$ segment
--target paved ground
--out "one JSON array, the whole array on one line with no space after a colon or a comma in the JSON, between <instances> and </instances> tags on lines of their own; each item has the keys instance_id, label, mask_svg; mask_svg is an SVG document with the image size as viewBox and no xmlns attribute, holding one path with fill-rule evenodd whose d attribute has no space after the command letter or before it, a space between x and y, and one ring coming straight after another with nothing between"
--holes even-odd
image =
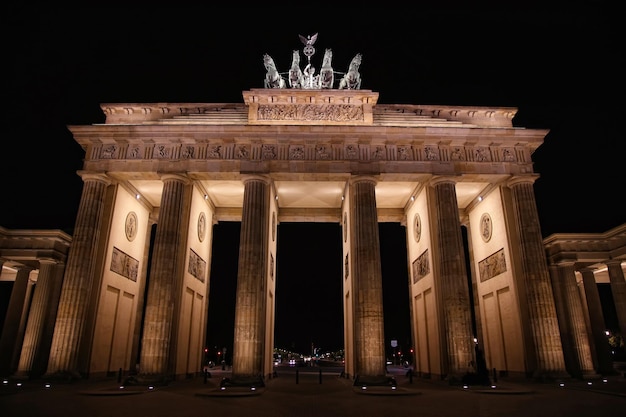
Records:
<instances>
[{"instance_id":1,"label":"paved ground","mask_svg":"<svg viewBox=\"0 0 626 417\"><path fill-rule=\"evenodd\" d=\"M499 381L494 387L482 386L465 388L438 381L430 381L407 377L402 369L390 371L397 381L397 390L390 387L371 387L367 390L356 388L351 381L335 373L319 375L318 371L302 370L296 379L294 373L280 372L254 392L247 388L230 388L220 391L220 380L231 375L227 371L215 370L207 380L201 377L172 383L164 387L149 388L144 386L120 387L116 380L76 382L46 386L44 381L28 381L19 386L15 380L5 381L0 389L0 413L3 417L76 416L101 417L124 417L247 416L296 417L322 416L327 417L341 416L376 417L386 416L453 417L521 416L614 417L626 416L626 378L621 374L610 377L606 380L576 381L537 383L526 381Z\"/></svg>"}]
</instances>

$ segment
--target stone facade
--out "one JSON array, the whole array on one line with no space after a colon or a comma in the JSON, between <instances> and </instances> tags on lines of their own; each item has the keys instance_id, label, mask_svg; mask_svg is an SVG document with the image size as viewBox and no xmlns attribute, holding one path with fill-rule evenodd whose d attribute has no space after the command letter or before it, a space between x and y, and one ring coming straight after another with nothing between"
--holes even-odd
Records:
<instances>
[{"instance_id":1,"label":"stone facade","mask_svg":"<svg viewBox=\"0 0 626 417\"><path fill-rule=\"evenodd\" d=\"M411 323L417 375L460 381L467 372L476 372L477 352L504 375L522 375L540 378L597 372L587 335L594 333L580 323L586 314L571 290L564 293L549 267L538 221L532 186L535 179L531 155L542 143L547 131L512 126L516 108L377 104L378 93L367 90L312 90L262 89L243 92L243 104L179 103L102 104L106 123L68 127L86 153L81 175L85 183L57 310L46 377L108 376L122 370L148 381L167 381L199 372L207 318L211 249L213 242L211 224L225 220L242 221L233 360L233 377L243 379L272 377L272 364L275 270L280 258L276 252L276 228L283 222L339 222L343 228L344 283L343 287L346 376L373 379L384 376L384 335L377 222L399 222L406 226L410 271ZM564 327L564 309L575 312L578 318ZM29 374L28 360L9 370ZM472 254L469 268L465 265L464 250ZM576 324L576 337L563 335ZM477 330L472 329L472 315L476 316ZM611 272L617 287L620 274ZM31 346L20 347L25 356Z\"/></svg>"}]
</instances>

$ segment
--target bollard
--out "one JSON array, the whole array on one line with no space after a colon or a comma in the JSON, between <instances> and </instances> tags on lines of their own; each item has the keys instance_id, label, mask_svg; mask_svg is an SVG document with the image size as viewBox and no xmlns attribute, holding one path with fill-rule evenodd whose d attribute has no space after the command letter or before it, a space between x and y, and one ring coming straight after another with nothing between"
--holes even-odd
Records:
<instances>
[{"instance_id":1,"label":"bollard","mask_svg":"<svg viewBox=\"0 0 626 417\"><path fill-rule=\"evenodd\" d=\"M118 378L117 382L120 383L122 382L122 368L119 368L118 373Z\"/></svg>"},{"instance_id":2,"label":"bollard","mask_svg":"<svg viewBox=\"0 0 626 417\"><path fill-rule=\"evenodd\" d=\"M319 384L322 384L322 370L320 367L319 372Z\"/></svg>"},{"instance_id":3,"label":"bollard","mask_svg":"<svg viewBox=\"0 0 626 417\"><path fill-rule=\"evenodd\" d=\"M413 380L413 374L412 369L409 369L408 374L409 372L409 383L412 384Z\"/></svg>"},{"instance_id":4,"label":"bollard","mask_svg":"<svg viewBox=\"0 0 626 417\"><path fill-rule=\"evenodd\" d=\"M208 376L208 369L205 368L204 371L204 384L208 383L207 382Z\"/></svg>"},{"instance_id":5,"label":"bollard","mask_svg":"<svg viewBox=\"0 0 626 417\"><path fill-rule=\"evenodd\" d=\"M493 368L492 372L493 374L493 382L496 383L497 381L497 377L496 368Z\"/></svg>"},{"instance_id":6,"label":"bollard","mask_svg":"<svg viewBox=\"0 0 626 417\"><path fill-rule=\"evenodd\" d=\"M296 369L296 374L295 372L296 378L296 384L300 383L299 382L299 371L300 370Z\"/></svg>"}]
</instances>

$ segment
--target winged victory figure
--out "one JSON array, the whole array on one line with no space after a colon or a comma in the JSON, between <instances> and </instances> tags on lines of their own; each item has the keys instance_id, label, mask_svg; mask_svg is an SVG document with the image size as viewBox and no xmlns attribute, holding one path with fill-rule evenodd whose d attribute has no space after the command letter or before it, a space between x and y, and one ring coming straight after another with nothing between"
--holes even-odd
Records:
<instances>
[{"instance_id":1,"label":"winged victory figure","mask_svg":"<svg viewBox=\"0 0 626 417\"><path fill-rule=\"evenodd\" d=\"M306 37L302 35L299 35L299 37L302 42L305 46L311 46L315 43L317 39L318 33L317 33L313 35L309 35Z\"/></svg>"}]
</instances>

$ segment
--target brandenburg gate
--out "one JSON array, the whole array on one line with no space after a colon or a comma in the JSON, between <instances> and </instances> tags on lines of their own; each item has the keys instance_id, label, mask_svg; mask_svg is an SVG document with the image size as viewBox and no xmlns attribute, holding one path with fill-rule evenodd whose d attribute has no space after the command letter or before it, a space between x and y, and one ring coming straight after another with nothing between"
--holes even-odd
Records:
<instances>
[{"instance_id":1,"label":"brandenburg gate","mask_svg":"<svg viewBox=\"0 0 626 417\"><path fill-rule=\"evenodd\" d=\"M384 320L378 222L399 222L406 226L415 375L459 381L477 361L475 343L479 339L489 366L513 374L547 378L566 374L554 296L540 229L533 188L536 179L531 156L542 143L547 131L512 126L516 108L394 104L378 104L378 93L342 79L341 89L318 83L296 88L289 82L271 85L272 63L268 60L266 87L242 92L243 103L138 103L102 104L106 123L68 127L86 153L81 174L84 185L62 287L46 375L68 377L102 376L138 369L138 380L163 381L186 377L201 371L207 319L212 244L212 225L222 221L241 221L232 371L233 381L272 378L273 363L276 269L281 260L277 253L277 230L283 222L336 222L342 225L345 376L373 382L385 376ZM581 373L594 372L584 354L578 363ZM28 372L28 361L21 363L18 372ZM477 334L472 329L472 314L476 314ZM466 249L470 253L469 271L465 259Z\"/></svg>"}]
</instances>

